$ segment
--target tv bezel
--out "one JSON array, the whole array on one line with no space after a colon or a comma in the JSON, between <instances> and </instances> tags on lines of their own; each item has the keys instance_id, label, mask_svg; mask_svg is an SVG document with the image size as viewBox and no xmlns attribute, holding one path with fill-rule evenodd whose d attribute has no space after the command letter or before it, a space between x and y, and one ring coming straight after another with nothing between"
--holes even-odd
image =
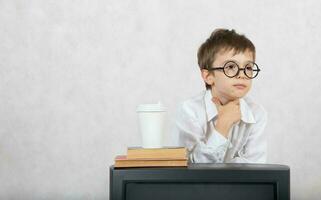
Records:
<instances>
[{"instance_id":1,"label":"tv bezel","mask_svg":"<svg viewBox=\"0 0 321 200\"><path fill-rule=\"evenodd\" d=\"M128 168L115 168L114 165L110 166L110 183L109 187L110 191L110 200L126 200L126 185L129 183L196 183L246 183L273 184L275 190L274 199L279 200L286 200L290 199L290 169L287 165L269 164L235 163L192 163L185 167L150 167Z\"/></svg>"}]
</instances>

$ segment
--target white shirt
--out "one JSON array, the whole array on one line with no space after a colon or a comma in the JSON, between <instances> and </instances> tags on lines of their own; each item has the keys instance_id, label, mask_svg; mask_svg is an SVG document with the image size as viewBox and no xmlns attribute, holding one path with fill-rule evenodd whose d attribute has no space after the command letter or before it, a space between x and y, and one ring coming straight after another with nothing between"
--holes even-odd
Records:
<instances>
[{"instance_id":1,"label":"white shirt","mask_svg":"<svg viewBox=\"0 0 321 200\"><path fill-rule=\"evenodd\" d=\"M212 93L209 89L202 92L198 95L182 102L179 105L176 114L174 130L178 136L179 145L187 147L188 153L189 161L193 163L266 163L267 151L267 137L264 131L267 121L267 113L261 105L254 103L250 97L244 97L240 99L241 120L237 123L233 125L229 131L228 138L226 138L214 128L218 113L215 105L212 101Z\"/></svg>"}]
</instances>

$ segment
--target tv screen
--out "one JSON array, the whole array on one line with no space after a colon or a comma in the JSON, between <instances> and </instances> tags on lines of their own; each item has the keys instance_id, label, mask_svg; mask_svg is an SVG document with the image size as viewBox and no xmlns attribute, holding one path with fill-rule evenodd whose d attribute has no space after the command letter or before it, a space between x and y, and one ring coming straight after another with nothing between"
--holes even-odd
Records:
<instances>
[{"instance_id":1,"label":"tv screen","mask_svg":"<svg viewBox=\"0 0 321 200\"><path fill-rule=\"evenodd\" d=\"M135 200L148 199L155 200L182 199L186 200L211 199L221 199L230 200L234 199L255 200L274 200L276 193L276 189L274 184L264 183L250 183L246 184L242 183L177 183L127 183L126 186L126 200Z\"/></svg>"},{"instance_id":2,"label":"tv screen","mask_svg":"<svg viewBox=\"0 0 321 200\"><path fill-rule=\"evenodd\" d=\"M262 164L191 164L186 168L118 168L110 167L110 200L177 200L181 199L188 200L234 200L238 199L255 200L277 200L290 199L290 171L289 167L284 165Z\"/></svg>"}]
</instances>

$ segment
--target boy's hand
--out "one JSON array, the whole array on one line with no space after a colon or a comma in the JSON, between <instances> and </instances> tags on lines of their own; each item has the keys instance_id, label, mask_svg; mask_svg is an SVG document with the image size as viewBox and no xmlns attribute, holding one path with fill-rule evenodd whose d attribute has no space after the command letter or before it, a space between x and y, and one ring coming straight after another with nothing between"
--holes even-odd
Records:
<instances>
[{"instance_id":1,"label":"boy's hand","mask_svg":"<svg viewBox=\"0 0 321 200\"><path fill-rule=\"evenodd\" d=\"M240 106L239 99L234 100L229 102L224 105L223 105L217 97L213 97L212 100L215 104L217 108L218 112L218 116L215 128L217 129L217 131L227 138L228 137L229 129L231 128L233 124L238 122L241 118Z\"/></svg>"}]
</instances>

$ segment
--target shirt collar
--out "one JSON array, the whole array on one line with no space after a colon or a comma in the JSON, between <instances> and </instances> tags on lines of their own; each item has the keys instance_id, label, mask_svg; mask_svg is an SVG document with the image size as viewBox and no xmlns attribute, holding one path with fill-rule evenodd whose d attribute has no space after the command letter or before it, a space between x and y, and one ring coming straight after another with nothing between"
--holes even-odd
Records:
<instances>
[{"instance_id":1,"label":"shirt collar","mask_svg":"<svg viewBox=\"0 0 321 200\"><path fill-rule=\"evenodd\" d=\"M215 105L212 100L212 94L210 89L207 89L205 93L204 99L206 108L205 108L207 116L207 121L209 121L213 119L218 113ZM243 98L241 98L240 101L241 119L243 122L248 123L256 123L252 112L249 106Z\"/></svg>"}]
</instances>

